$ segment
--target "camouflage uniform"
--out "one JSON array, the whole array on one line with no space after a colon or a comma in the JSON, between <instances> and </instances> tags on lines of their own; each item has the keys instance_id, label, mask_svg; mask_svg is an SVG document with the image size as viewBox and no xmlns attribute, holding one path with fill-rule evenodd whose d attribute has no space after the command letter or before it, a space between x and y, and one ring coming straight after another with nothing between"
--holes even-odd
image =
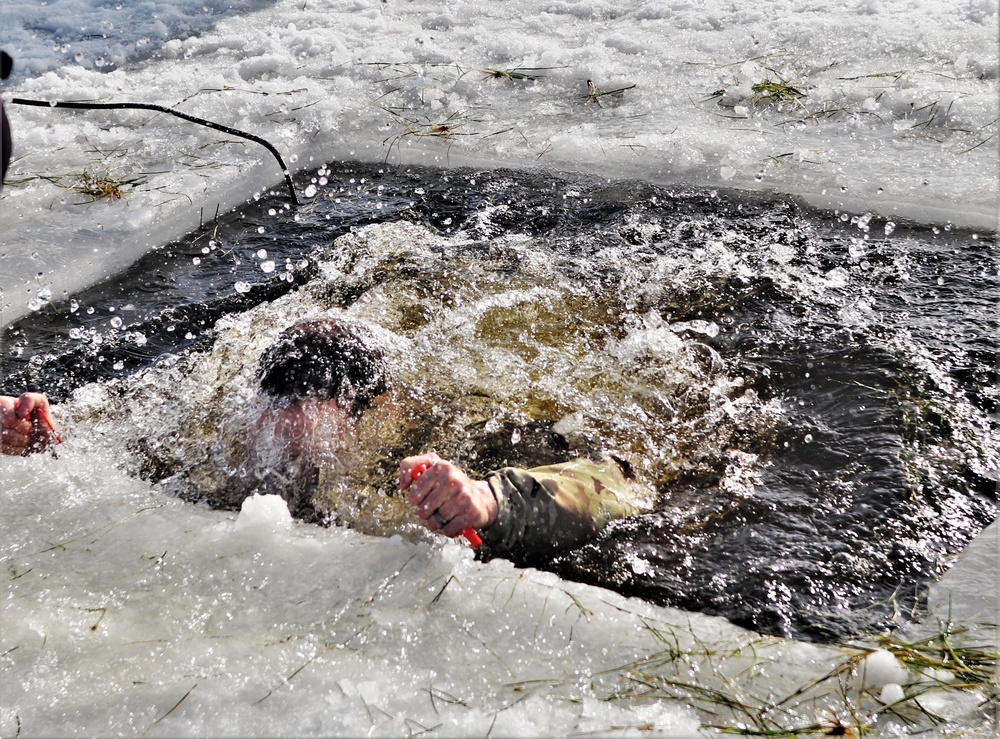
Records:
<instances>
[{"instance_id":1,"label":"camouflage uniform","mask_svg":"<svg viewBox=\"0 0 1000 739\"><path fill-rule=\"evenodd\" d=\"M581 459L570 462L530 469L506 468L489 473L485 479L499 507L496 521L481 533L487 552L519 562L536 561L581 544L590 539L611 520L639 513L637 504L644 496L618 463L607 456L597 460Z\"/></svg>"}]
</instances>

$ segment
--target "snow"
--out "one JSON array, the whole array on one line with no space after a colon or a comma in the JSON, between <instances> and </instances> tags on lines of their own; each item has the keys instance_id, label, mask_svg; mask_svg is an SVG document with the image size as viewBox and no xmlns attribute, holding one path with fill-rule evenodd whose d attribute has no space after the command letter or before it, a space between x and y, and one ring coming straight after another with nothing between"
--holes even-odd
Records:
<instances>
[{"instance_id":1,"label":"snow","mask_svg":"<svg viewBox=\"0 0 1000 739\"><path fill-rule=\"evenodd\" d=\"M0 201L0 324L7 325L50 296L58 299L124 268L138 256L267 190L282 191L280 166L262 148L158 113L105 111L80 112L9 104L12 99L153 103L244 130L274 143L293 173L343 161L549 168L652 181L775 192L824 208L989 231L997 228L997 0L862 0L855 2L688 0L468 1L190 0L125 2L5 0L0 9L3 46L17 62L2 91L14 132L14 159ZM458 542L411 543L295 524L270 500L251 500L239 517L184 503L116 470L113 457L69 445L58 458L0 459L0 557L3 563L0 733L6 735L402 735L433 730L440 735L696 734L702 719L686 701L619 696L636 687L626 665L649 672L668 632L688 654L708 644L711 655L678 661L679 675L722 690L738 677L758 679L758 694L786 695L827 673L844 655L832 647L759 637L716 619L665 609L499 561L483 566ZM955 568L936 590L935 614L952 607L969 619L996 613L997 524L975 542L972 566ZM85 170L132 182L122 198L92 203L68 189ZM976 723L977 692L922 698L952 720ZM764 82L785 81L803 95L778 104L753 90ZM897 697L906 674L887 661L882 700ZM606 91L635 85L620 94L587 99L587 79ZM512 79L482 71L518 69L538 79ZM803 716L825 703L805 692Z\"/></svg>"},{"instance_id":2,"label":"snow","mask_svg":"<svg viewBox=\"0 0 1000 739\"><path fill-rule=\"evenodd\" d=\"M144 731L186 694L188 699L156 728L160 735L196 734L215 736L394 735L437 725L450 737L494 733L511 736L558 735L580 728L602 729L624 722L650 723L669 736L690 736L698 726L692 711L681 704L643 705L634 712L599 700L586 675L619 668L660 649L646 624L685 622L689 617L533 571L519 571L499 559L485 566L474 563L469 548L450 542L429 547L308 526L242 527L246 509L235 519L163 496L125 475L79 474L72 452L57 460L29 459L4 467L4 561L15 570L2 606L5 645L2 722L6 736L17 723L32 735L104 735ZM740 630L719 620L695 618L691 633L713 642L745 638ZM785 658L812 660L814 646L776 644ZM42 491L31 477L18 479L36 464L46 465L50 481ZM259 524L274 512L257 511Z\"/></svg>"},{"instance_id":3,"label":"snow","mask_svg":"<svg viewBox=\"0 0 1000 739\"><path fill-rule=\"evenodd\" d=\"M836 714L839 677L807 689L851 656L838 648L755 635L717 619L660 607L533 570L519 570L500 559L482 565L463 544L434 538L417 543L289 522L281 500L253 498L240 514L221 513L172 498L106 464L95 464L90 451L66 443L59 458L0 459L0 536L4 577L0 727L5 735L22 735L393 736L430 730L444 736L554 736L585 733L692 737L704 721L687 701L662 698L671 683L700 685L747 701L750 695L792 696L783 719L804 725ZM919 692L922 706L975 728L980 691L925 692L891 653L877 649L863 659L856 676L884 701Z\"/></svg>"},{"instance_id":4,"label":"snow","mask_svg":"<svg viewBox=\"0 0 1000 739\"><path fill-rule=\"evenodd\" d=\"M866 682L879 687L884 687L891 684L899 685L907 679L907 670L892 653L884 649L878 649L869 654L865 659L863 674Z\"/></svg>"},{"instance_id":5,"label":"snow","mask_svg":"<svg viewBox=\"0 0 1000 739\"><path fill-rule=\"evenodd\" d=\"M280 496L272 495L261 495L256 493L243 502L240 513L235 523L235 530L257 534L264 534L287 530L292 527L293 520L288 510L287 504Z\"/></svg>"}]
</instances>

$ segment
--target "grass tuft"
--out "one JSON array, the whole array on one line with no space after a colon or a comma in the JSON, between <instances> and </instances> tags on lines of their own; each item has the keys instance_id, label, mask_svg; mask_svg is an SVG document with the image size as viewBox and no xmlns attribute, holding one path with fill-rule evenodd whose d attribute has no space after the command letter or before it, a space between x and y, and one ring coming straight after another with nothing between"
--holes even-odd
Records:
<instances>
[{"instance_id":1,"label":"grass tuft","mask_svg":"<svg viewBox=\"0 0 1000 739\"><path fill-rule=\"evenodd\" d=\"M775 668L769 653L773 644L765 640L737 645L731 650L710 647L697 641L683 647L677 635L645 625L661 650L617 668L596 673L591 677L618 675L617 684L605 698L610 701L676 701L695 708L702 716L702 727L726 734L762 737L790 737L863 736L876 731L884 720L904 725L913 733L947 728L947 720L929 710L921 697L945 691L978 695L984 721L989 707L1000 700L997 672L1000 654L988 648L961 643L966 630L940 624L935 635L909 642L892 635L880 635L870 642L842 645L843 657L832 661L827 673L790 691L776 691L768 673ZM865 679L866 658L880 648L889 652L910 671L900 699L888 704L882 700L881 685L874 686Z\"/></svg>"},{"instance_id":2,"label":"grass tuft","mask_svg":"<svg viewBox=\"0 0 1000 739\"><path fill-rule=\"evenodd\" d=\"M113 200L119 200L130 191L133 186L142 182L137 178L126 180L119 180L112 177L106 172L93 174L85 169L82 174L68 189L74 192L88 197L95 201L104 199Z\"/></svg>"},{"instance_id":3,"label":"grass tuft","mask_svg":"<svg viewBox=\"0 0 1000 739\"><path fill-rule=\"evenodd\" d=\"M794 104L807 96L788 83L765 80L765 81L753 84L751 88L753 102L757 104L771 104L775 105Z\"/></svg>"}]
</instances>

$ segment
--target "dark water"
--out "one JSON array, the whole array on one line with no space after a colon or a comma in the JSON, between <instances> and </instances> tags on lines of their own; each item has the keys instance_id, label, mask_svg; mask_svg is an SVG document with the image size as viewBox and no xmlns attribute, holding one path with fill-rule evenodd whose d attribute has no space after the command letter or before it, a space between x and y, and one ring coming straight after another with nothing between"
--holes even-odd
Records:
<instances>
[{"instance_id":1,"label":"dark water","mask_svg":"<svg viewBox=\"0 0 1000 739\"><path fill-rule=\"evenodd\" d=\"M561 319L531 314L528 352L557 340L543 335L580 333L584 341L621 348L637 326L663 323L685 339L686 356L707 367L718 365L763 407L782 409L778 423L725 422L724 396L710 392L712 370L703 372L704 382L664 386L656 372L629 364L635 407L621 409L620 418L662 428L662 434L621 431L609 418L607 438L649 445L633 451L681 459L666 472L652 464L659 498L655 512L611 525L599 539L546 565L568 578L586 580L664 604L721 616L762 631L824 640L879 627L918 608L923 587L997 514L997 276L994 235L893 225L884 220L815 213L783 200L528 173L425 170L356 164L326 173L318 196L295 214L276 195L213 222L184 240L153 251L119 277L5 329L0 369L3 393L40 388L61 399L85 383L127 375L167 357L210 345L218 317L243 311L318 279L320 262L337 237L370 224L407 220L467 238L424 264L423 275L390 261L376 262L325 288L345 307L395 279L447 286L436 306L468 302L453 273L465 269L488 270L493 282L532 283L562 292ZM521 420L516 444L505 426L477 446L480 462L531 464L558 452L548 416ZM531 255L542 255L547 271L532 271L521 257L496 257L494 245L506 235L530 237ZM474 336L488 345L526 334L509 314L479 322Z\"/></svg>"}]
</instances>

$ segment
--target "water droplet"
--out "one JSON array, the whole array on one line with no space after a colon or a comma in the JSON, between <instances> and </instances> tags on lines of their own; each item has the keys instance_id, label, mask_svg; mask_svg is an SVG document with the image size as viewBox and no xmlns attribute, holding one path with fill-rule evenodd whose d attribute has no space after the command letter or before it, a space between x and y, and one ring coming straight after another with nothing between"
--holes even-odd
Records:
<instances>
[{"instance_id":1,"label":"water droplet","mask_svg":"<svg viewBox=\"0 0 1000 739\"><path fill-rule=\"evenodd\" d=\"M111 319L110 323L112 327L117 328L121 328L123 322L121 318L116 316Z\"/></svg>"},{"instance_id":2,"label":"water droplet","mask_svg":"<svg viewBox=\"0 0 1000 739\"><path fill-rule=\"evenodd\" d=\"M315 196L317 192L317 188L311 184L305 188L304 193L306 197L311 198Z\"/></svg>"},{"instance_id":3,"label":"water droplet","mask_svg":"<svg viewBox=\"0 0 1000 739\"><path fill-rule=\"evenodd\" d=\"M77 340L82 337L82 333L81 329L73 327L69 330L68 334L71 339Z\"/></svg>"},{"instance_id":4,"label":"water droplet","mask_svg":"<svg viewBox=\"0 0 1000 739\"><path fill-rule=\"evenodd\" d=\"M89 315L93 314L95 311L96 310L92 307L88 307L85 312Z\"/></svg>"},{"instance_id":5,"label":"water droplet","mask_svg":"<svg viewBox=\"0 0 1000 739\"><path fill-rule=\"evenodd\" d=\"M807 444L812 442L814 437L810 434L806 434L803 440Z\"/></svg>"},{"instance_id":6,"label":"water droplet","mask_svg":"<svg viewBox=\"0 0 1000 739\"><path fill-rule=\"evenodd\" d=\"M124 362L120 360L115 362L114 361L113 368L115 370L122 370L124 367Z\"/></svg>"},{"instance_id":7,"label":"water droplet","mask_svg":"<svg viewBox=\"0 0 1000 739\"><path fill-rule=\"evenodd\" d=\"M44 304L44 302L40 300L36 297L28 301L27 307L32 311L37 311L41 309Z\"/></svg>"},{"instance_id":8,"label":"water droplet","mask_svg":"<svg viewBox=\"0 0 1000 739\"><path fill-rule=\"evenodd\" d=\"M202 260L198 257L194 257L192 260L192 264L196 266L200 265L201 261Z\"/></svg>"},{"instance_id":9,"label":"water droplet","mask_svg":"<svg viewBox=\"0 0 1000 739\"><path fill-rule=\"evenodd\" d=\"M105 60L103 57L99 56L95 58L94 63L96 67L101 68L105 65Z\"/></svg>"},{"instance_id":10,"label":"water droplet","mask_svg":"<svg viewBox=\"0 0 1000 739\"><path fill-rule=\"evenodd\" d=\"M884 230L886 236L890 235L896 228L896 224L892 221L888 221L885 225Z\"/></svg>"},{"instance_id":11,"label":"water droplet","mask_svg":"<svg viewBox=\"0 0 1000 739\"><path fill-rule=\"evenodd\" d=\"M261 263L260 267L262 271L266 273L270 273L274 271L276 266L274 260L268 260Z\"/></svg>"},{"instance_id":12,"label":"water droplet","mask_svg":"<svg viewBox=\"0 0 1000 739\"><path fill-rule=\"evenodd\" d=\"M235 283L234 288L237 293L242 294L248 293L251 289L249 283L243 281L239 281Z\"/></svg>"},{"instance_id":13,"label":"water droplet","mask_svg":"<svg viewBox=\"0 0 1000 739\"><path fill-rule=\"evenodd\" d=\"M256 254L257 258L262 260L267 258L267 253L266 249L259 249Z\"/></svg>"},{"instance_id":14,"label":"water droplet","mask_svg":"<svg viewBox=\"0 0 1000 739\"><path fill-rule=\"evenodd\" d=\"M516 445L520 442L521 438L521 434L519 429L515 429L512 433L511 438L511 443Z\"/></svg>"},{"instance_id":15,"label":"water droplet","mask_svg":"<svg viewBox=\"0 0 1000 739\"><path fill-rule=\"evenodd\" d=\"M275 216L277 213L276 209L272 208L271 207L268 211L268 215L273 216Z\"/></svg>"},{"instance_id":16,"label":"water droplet","mask_svg":"<svg viewBox=\"0 0 1000 739\"><path fill-rule=\"evenodd\" d=\"M937 284L939 285L943 285L945 281L943 277L938 277L937 280Z\"/></svg>"},{"instance_id":17,"label":"water droplet","mask_svg":"<svg viewBox=\"0 0 1000 739\"><path fill-rule=\"evenodd\" d=\"M137 332L134 336L134 339L137 346L145 346L147 342L147 337L143 334Z\"/></svg>"},{"instance_id":18,"label":"water droplet","mask_svg":"<svg viewBox=\"0 0 1000 739\"><path fill-rule=\"evenodd\" d=\"M259 226L257 230L257 231L259 234L263 234L265 232L265 228L263 226Z\"/></svg>"}]
</instances>

